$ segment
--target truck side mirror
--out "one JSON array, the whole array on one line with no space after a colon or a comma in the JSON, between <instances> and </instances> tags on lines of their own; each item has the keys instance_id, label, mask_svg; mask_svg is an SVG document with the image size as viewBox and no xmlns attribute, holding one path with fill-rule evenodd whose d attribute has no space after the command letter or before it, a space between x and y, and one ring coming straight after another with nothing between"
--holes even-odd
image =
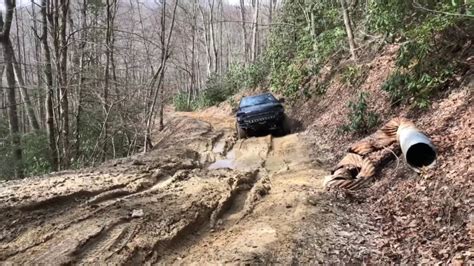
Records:
<instances>
[{"instance_id":1,"label":"truck side mirror","mask_svg":"<svg viewBox=\"0 0 474 266\"><path fill-rule=\"evenodd\" d=\"M285 98L280 98L278 101L278 102L283 103L285 103Z\"/></svg>"},{"instance_id":2,"label":"truck side mirror","mask_svg":"<svg viewBox=\"0 0 474 266\"><path fill-rule=\"evenodd\" d=\"M239 109L238 107L233 107L232 109L232 113L236 113Z\"/></svg>"}]
</instances>

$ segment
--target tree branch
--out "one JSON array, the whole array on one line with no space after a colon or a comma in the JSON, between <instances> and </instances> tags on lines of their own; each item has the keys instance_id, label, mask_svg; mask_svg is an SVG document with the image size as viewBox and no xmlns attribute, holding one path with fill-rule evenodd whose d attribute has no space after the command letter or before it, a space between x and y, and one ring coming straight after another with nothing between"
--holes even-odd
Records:
<instances>
[{"instance_id":1,"label":"tree branch","mask_svg":"<svg viewBox=\"0 0 474 266\"><path fill-rule=\"evenodd\" d=\"M412 5L415 8L428 12L440 14L451 16L465 17L470 18L474 18L474 15L461 14L457 13L453 13L441 11L429 9L423 6L415 0L414 0Z\"/></svg>"}]
</instances>

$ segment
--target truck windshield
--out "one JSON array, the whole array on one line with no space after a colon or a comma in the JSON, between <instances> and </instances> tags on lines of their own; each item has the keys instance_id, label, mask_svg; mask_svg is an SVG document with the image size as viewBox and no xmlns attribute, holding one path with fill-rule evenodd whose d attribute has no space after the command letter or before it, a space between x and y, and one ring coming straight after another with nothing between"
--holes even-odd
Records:
<instances>
[{"instance_id":1,"label":"truck windshield","mask_svg":"<svg viewBox=\"0 0 474 266\"><path fill-rule=\"evenodd\" d=\"M273 103L277 102L277 101L273 95L269 94L264 94L262 95L246 97L242 98L240 105L241 108L251 106L264 104L269 103Z\"/></svg>"}]
</instances>

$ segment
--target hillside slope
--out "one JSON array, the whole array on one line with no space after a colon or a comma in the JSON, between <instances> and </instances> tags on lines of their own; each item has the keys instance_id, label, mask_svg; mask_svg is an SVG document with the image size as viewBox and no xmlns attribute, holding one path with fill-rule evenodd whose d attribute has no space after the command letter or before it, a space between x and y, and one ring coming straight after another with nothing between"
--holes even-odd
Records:
<instances>
[{"instance_id":1,"label":"hillside slope","mask_svg":"<svg viewBox=\"0 0 474 266\"><path fill-rule=\"evenodd\" d=\"M382 168L377 169L375 180L369 187L360 191L337 194L333 201L344 206L349 211L361 212L364 217L370 217L369 223L375 225L382 238L373 240L377 251L373 260L399 263L470 262L474 261L473 253L474 239L474 201L474 170L473 166L474 120L473 96L474 86L474 53L471 40L460 38L449 44L445 42L453 32L438 36L440 49L456 51L447 54L450 60L458 62L460 67L455 73L438 91L434 91L429 97L430 104L423 108L417 107L414 96L402 104L394 104L388 91L382 89L397 70L397 61L400 57L400 45L396 44L384 46L379 53L361 58L357 65L348 61L329 61L320 76L312 77L308 88L327 78L327 89L323 95L306 101L297 101L291 109L293 117L303 123L306 129L303 133L311 144L314 158L321 158L320 154L327 154L325 164L334 166L344 155L351 144L365 137L374 131L376 127L357 132L344 132L344 128L358 118L355 114L367 119L372 115L377 116L379 126L395 117L406 117L411 120L432 139L437 148L438 159L436 168L417 174L408 168L400 155ZM353 67L366 70L355 80L347 83L347 64ZM363 104L367 107L361 111L360 94L366 95ZM302 245L308 245L305 240Z\"/></svg>"},{"instance_id":2,"label":"hillside slope","mask_svg":"<svg viewBox=\"0 0 474 266\"><path fill-rule=\"evenodd\" d=\"M402 115L409 116L433 141L437 148L438 155L436 167L418 174L412 171L403 160L401 155L383 167L378 169L375 178L368 188L359 191L337 194L333 202L342 205L350 212L362 213L363 217L370 217L369 223L376 225L377 230L381 237L373 240L377 250L376 261L403 263L466 262L473 262L474 230L474 170L473 165L474 137L474 108L473 102L474 76L472 71L464 76L460 86L449 91L442 97L434 101L429 111L418 113L409 113L405 110L393 111L392 116ZM324 120L324 116L336 116L339 111L327 111L320 114L304 134L312 144L314 157L324 154L329 154L327 164L334 165L340 160L350 144L361 137L343 135L336 132L341 120Z\"/></svg>"}]
</instances>

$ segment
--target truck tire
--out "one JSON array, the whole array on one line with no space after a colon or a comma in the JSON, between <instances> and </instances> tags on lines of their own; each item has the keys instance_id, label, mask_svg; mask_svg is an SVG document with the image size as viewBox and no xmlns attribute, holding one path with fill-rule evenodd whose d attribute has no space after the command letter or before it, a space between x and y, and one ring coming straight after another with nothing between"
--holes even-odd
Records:
<instances>
[{"instance_id":1,"label":"truck tire","mask_svg":"<svg viewBox=\"0 0 474 266\"><path fill-rule=\"evenodd\" d=\"M291 134L291 129L290 120L286 114L285 114L281 124L281 132L283 136L286 135Z\"/></svg>"},{"instance_id":2,"label":"truck tire","mask_svg":"<svg viewBox=\"0 0 474 266\"><path fill-rule=\"evenodd\" d=\"M243 129L236 123L236 126L235 124L238 139L244 139L248 137L247 132Z\"/></svg>"}]
</instances>

